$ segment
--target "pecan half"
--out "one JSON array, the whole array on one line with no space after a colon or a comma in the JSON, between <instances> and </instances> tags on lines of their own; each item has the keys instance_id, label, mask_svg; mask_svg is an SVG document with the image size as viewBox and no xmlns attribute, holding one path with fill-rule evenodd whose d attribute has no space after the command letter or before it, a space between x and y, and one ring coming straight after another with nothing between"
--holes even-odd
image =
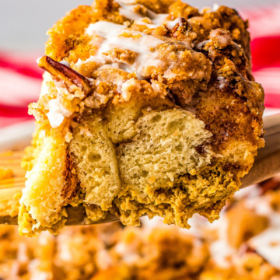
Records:
<instances>
[{"instance_id":1,"label":"pecan half","mask_svg":"<svg viewBox=\"0 0 280 280\"><path fill-rule=\"evenodd\" d=\"M87 78L76 71L67 66L66 65L56 61L47 56L42 56L38 62L38 66L51 74L56 80L60 81L64 81L66 84L71 85L73 84L80 88L87 95L90 91L91 89L90 82Z\"/></svg>"}]
</instances>

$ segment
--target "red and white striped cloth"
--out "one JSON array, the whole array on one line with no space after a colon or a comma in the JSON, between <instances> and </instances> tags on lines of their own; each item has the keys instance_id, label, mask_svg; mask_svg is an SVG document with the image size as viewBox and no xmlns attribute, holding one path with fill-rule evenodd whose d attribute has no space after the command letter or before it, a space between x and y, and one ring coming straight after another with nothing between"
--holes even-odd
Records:
<instances>
[{"instance_id":1,"label":"red and white striped cloth","mask_svg":"<svg viewBox=\"0 0 280 280\"><path fill-rule=\"evenodd\" d=\"M276 108L280 109L280 4L266 8L240 11L243 18L248 18L250 22L250 29L252 40L253 73L257 81L262 84L265 90L265 104L267 108ZM39 95L42 78L42 70L39 69L36 63L36 59L41 54L19 55L0 52L0 128L12 124L33 119L27 112L27 105L37 100Z\"/></svg>"},{"instance_id":2,"label":"red and white striped cloth","mask_svg":"<svg viewBox=\"0 0 280 280\"><path fill-rule=\"evenodd\" d=\"M37 100L39 95L42 79L42 75L43 71L37 66L36 59L39 55L38 54L22 55L18 55L0 52L0 128L6 126L16 123L30 120L34 117L28 115L27 110L28 104Z\"/></svg>"},{"instance_id":3,"label":"red and white striped cloth","mask_svg":"<svg viewBox=\"0 0 280 280\"><path fill-rule=\"evenodd\" d=\"M242 11L241 14L243 18L248 18L249 20L250 31L252 40L251 47L252 45L252 52L253 74L257 82L261 83L263 85L265 92L265 104L266 108L280 108L280 4L278 4L269 7L269 8L255 9L248 11Z\"/></svg>"}]
</instances>

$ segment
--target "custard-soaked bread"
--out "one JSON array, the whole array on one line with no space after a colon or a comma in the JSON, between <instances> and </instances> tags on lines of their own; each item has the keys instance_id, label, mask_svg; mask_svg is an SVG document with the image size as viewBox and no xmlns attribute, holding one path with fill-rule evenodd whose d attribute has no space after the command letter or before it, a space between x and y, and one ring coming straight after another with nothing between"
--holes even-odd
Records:
<instances>
[{"instance_id":1,"label":"custard-soaked bread","mask_svg":"<svg viewBox=\"0 0 280 280\"><path fill-rule=\"evenodd\" d=\"M73 139L70 144L70 152L72 155L77 166L77 174L79 178L81 186L85 191L85 197L84 201L89 204L93 204L101 207L101 209L106 211L112 206L112 202L119 192L121 185L118 172L118 166L114 147L107 135L100 117L94 115L74 129Z\"/></svg>"},{"instance_id":2,"label":"custard-soaked bread","mask_svg":"<svg viewBox=\"0 0 280 280\"><path fill-rule=\"evenodd\" d=\"M118 216L124 225L138 225L141 215L164 217L166 223L188 228L188 219L196 212L213 221L219 217L219 213L225 202L240 187L240 180L251 168L258 149L264 145L262 120L264 95L262 87L254 81L251 71L248 24L242 20L235 10L222 6L215 10L205 9L201 12L181 1L141 0L130 1L96 0L92 6L81 6L69 13L50 30L45 56L39 60L39 66L46 71L41 96L38 102L30 105L30 112L36 117L37 129L32 148L28 149L23 164L29 171L23 196L21 200L20 229L23 234L31 235L43 229L54 231L63 225L67 219L65 208L84 204L89 220L98 221L110 212Z\"/></svg>"},{"instance_id":3,"label":"custard-soaked bread","mask_svg":"<svg viewBox=\"0 0 280 280\"><path fill-rule=\"evenodd\" d=\"M196 147L209 139L212 135L210 132L205 130L205 124L194 116L192 113L179 109L174 109L161 112L152 112L141 117L137 120L136 128L140 133L136 135L131 143L126 143L122 144L117 148L118 158L120 166L120 173L123 185L141 193L145 192L146 187L151 186L155 190L162 188L168 189L173 186L174 179L183 174L194 172L203 166L210 164L211 154L206 152L205 156L201 155L196 151Z\"/></svg>"}]
</instances>

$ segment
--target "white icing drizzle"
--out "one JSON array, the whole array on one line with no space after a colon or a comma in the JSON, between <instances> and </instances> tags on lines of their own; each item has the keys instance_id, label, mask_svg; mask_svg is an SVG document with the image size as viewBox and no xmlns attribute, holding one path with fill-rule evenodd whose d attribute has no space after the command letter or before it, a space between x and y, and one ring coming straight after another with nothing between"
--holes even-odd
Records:
<instances>
[{"instance_id":1,"label":"white icing drizzle","mask_svg":"<svg viewBox=\"0 0 280 280\"><path fill-rule=\"evenodd\" d=\"M144 69L149 66L154 66L159 64L157 57L157 53L152 51L152 49L165 42L155 37L141 32L138 32L127 29L125 25L121 25L105 21L100 21L89 25L85 32L90 36L98 36L91 42L98 47L98 51L95 55L84 61L78 60L76 64L77 68L90 61L95 61L101 65L98 69L107 68L114 68L123 70L130 73L135 72L138 78L141 79L145 78ZM135 0L117 0L118 4L120 5L119 12L122 15L132 20L134 20L137 25L145 25L149 28L156 28L165 22L169 14L157 14L150 10L145 8L147 18L148 18L153 22L150 24L145 22L143 17L140 13L136 12L136 8L139 6ZM132 51L138 54L135 62L131 65L122 61L105 56L104 53L115 47ZM134 38L130 37L122 36L123 32L135 36Z\"/></svg>"},{"instance_id":2,"label":"white icing drizzle","mask_svg":"<svg viewBox=\"0 0 280 280\"><path fill-rule=\"evenodd\" d=\"M69 62L65 61L61 61L60 63L70 68L70 66Z\"/></svg>"},{"instance_id":3,"label":"white icing drizzle","mask_svg":"<svg viewBox=\"0 0 280 280\"><path fill-rule=\"evenodd\" d=\"M66 109L61 103L58 97L49 101L49 113L46 114L49 120L50 124L53 128L56 128L60 126L64 119L64 117L70 117L72 114L72 112Z\"/></svg>"},{"instance_id":4,"label":"white icing drizzle","mask_svg":"<svg viewBox=\"0 0 280 280\"><path fill-rule=\"evenodd\" d=\"M216 2L213 6L212 11L217 11L220 7Z\"/></svg>"},{"instance_id":5,"label":"white icing drizzle","mask_svg":"<svg viewBox=\"0 0 280 280\"><path fill-rule=\"evenodd\" d=\"M49 93L49 88L47 84L48 82L53 81L51 74L47 72L44 72L43 76L43 80L40 94L40 97Z\"/></svg>"},{"instance_id":6,"label":"white icing drizzle","mask_svg":"<svg viewBox=\"0 0 280 280\"><path fill-rule=\"evenodd\" d=\"M29 262L28 268L31 273L30 278L28 279L33 280L47 280L52 278L52 276L50 272L46 272L41 270L40 263L39 259L35 259Z\"/></svg>"},{"instance_id":7,"label":"white icing drizzle","mask_svg":"<svg viewBox=\"0 0 280 280\"><path fill-rule=\"evenodd\" d=\"M115 247L115 249L116 253L120 255L125 263L130 264L132 264L138 261L139 260L139 256L136 248L134 243L127 244L123 242L119 242Z\"/></svg>"},{"instance_id":8,"label":"white icing drizzle","mask_svg":"<svg viewBox=\"0 0 280 280\"><path fill-rule=\"evenodd\" d=\"M154 24L158 25L159 26L164 23L169 15L170 14L157 14L153 13L154 16L151 18Z\"/></svg>"},{"instance_id":9,"label":"white icing drizzle","mask_svg":"<svg viewBox=\"0 0 280 280\"><path fill-rule=\"evenodd\" d=\"M260 234L256 236L249 241L249 244L262 256L272 265L279 269L280 269L280 226L276 227L273 227L266 230Z\"/></svg>"},{"instance_id":10,"label":"white icing drizzle","mask_svg":"<svg viewBox=\"0 0 280 280\"><path fill-rule=\"evenodd\" d=\"M137 20L142 18L142 16L138 13L134 12L134 7L136 6L128 6L121 4L120 3L121 7L119 10L120 15L124 16L129 19L133 20Z\"/></svg>"},{"instance_id":11,"label":"white icing drizzle","mask_svg":"<svg viewBox=\"0 0 280 280\"><path fill-rule=\"evenodd\" d=\"M39 64L39 62L42 57L40 57L36 59L36 63Z\"/></svg>"},{"instance_id":12,"label":"white icing drizzle","mask_svg":"<svg viewBox=\"0 0 280 280\"><path fill-rule=\"evenodd\" d=\"M97 251L97 256L96 260L99 268L102 268L100 269L105 270L109 268L109 267L113 265L113 261L111 256L107 250L104 249L102 250Z\"/></svg>"},{"instance_id":13,"label":"white icing drizzle","mask_svg":"<svg viewBox=\"0 0 280 280\"><path fill-rule=\"evenodd\" d=\"M128 72L135 72L140 79L143 78L143 69L147 64L155 59L156 53L153 53L151 49L156 47L165 42L151 35L136 31L132 31L128 29L125 29L125 26L113 24L105 21L101 21L90 25L86 31L87 34L92 35L96 35L101 36L103 40L100 46L96 55L88 59L87 61L91 60L98 61L104 64L102 67L113 67L113 68L117 67L124 70ZM110 66L104 62L111 59L109 57L104 55L104 53L112 49L113 47L117 47L125 50L129 50L134 52L138 54L135 62L131 65L126 64L126 67L123 66L124 63L120 61L111 61ZM81 66L81 61L77 61L78 65ZM111 30L108 32L104 32L104 30ZM129 37L121 35L131 35ZM112 64L117 62L122 64Z\"/></svg>"},{"instance_id":14,"label":"white icing drizzle","mask_svg":"<svg viewBox=\"0 0 280 280\"><path fill-rule=\"evenodd\" d=\"M93 61L97 63L104 64L106 63L105 59L102 57L94 56L92 56L87 59L88 60L83 61L79 58L76 64L75 64L78 68L82 66L84 63L93 62Z\"/></svg>"},{"instance_id":15,"label":"white icing drizzle","mask_svg":"<svg viewBox=\"0 0 280 280\"><path fill-rule=\"evenodd\" d=\"M95 34L102 37L105 37L106 35L107 34L117 30L120 30L126 27L124 25L116 24L111 22L103 21L99 21L97 22L89 25L89 26L86 30L86 34L90 35L94 35Z\"/></svg>"},{"instance_id":16,"label":"white icing drizzle","mask_svg":"<svg viewBox=\"0 0 280 280\"><path fill-rule=\"evenodd\" d=\"M98 52L100 54L101 54L108 51L113 47L117 47L139 53L139 55L144 55L148 53L151 53L151 48L154 48L163 43L165 42L153 36L142 33L141 32L133 31L128 30L126 33L130 34L133 36L140 36L135 38L121 36L124 32L118 32L117 34L113 32L112 33L110 32L103 43Z\"/></svg>"},{"instance_id":17,"label":"white icing drizzle","mask_svg":"<svg viewBox=\"0 0 280 280\"><path fill-rule=\"evenodd\" d=\"M168 79L172 79L176 78L177 74L171 71L171 69L167 69L164 73L163 77Z\"/></svg>"},{"instance_id":18,"label":"white icing drizzle","mask_svg":"<svg viewBox=\"0 0 280 280\"><path fill-rule=\"evenodd\" d=\"M173 21L167 21L166 26L168 29L172 30L177 24L182 25L181 19L179 18L178 18Z\"/></svg>"},{"instance_id":19,"label":"white icing drizzle","mask_svg":"<svg viewBox=\"0 0 280 280\"><path fill-rule=\"evenodd\" d=\"M17 259L20 263L27 263L29 259L28 260L27 249L27 244L23 242L20 242L18 246Z\"/></svg>"},{"instance_id":20,"label":"white icing drizzle","mask_svg":"<svg viewBox=\"0 0 280 280\"><path fill-rule=\"evenodd\" d=\"M152 11L148 9L147 10L147 16L152 20L154 24L157 24L158 26L165 22L167 18L170 15L168 14L157 14Z\"/></svg>"},{"instance_id":21,"label":"white icing drizzle","mask_svg":"<svg viewBox=\"0 0 280 280\"><path fill-rule=\"evenodd\" d=\"M137 4L137 0L119 0L115 2L119 3L121 6L121 4L130 5Z\"/></svg>"},{"instance_id":22,"label":"white icing drizzle","mask_svg":"<svg viewBox=\"0 0 280 280\"><path fill-rule=\"evenodd\" d=\"M140 25L144 25L151 29L157 28L159 25L146 23L143 18L142 19L136 20L134 22L135 24Z\"/></svg>"},{"instance_id":23,"label":"white icing drizzle","mask_svg":"<svg viewBox=\"0 0 280 280\"><path fill-rule=\"evenodd\" d=\"M235 249L231 247L227 241L222 239L216 241L211 244L210 249L211 255L213 259L219 266L223 268L227 268L230 267L230 260L227 259L232 256L235 252Z\"/></svg>"},{"instance_id":24,"label":"white icing drizzle","mask_svg":"<svg viewBox=\"0 0 280 280\"><path fill-rule=\"evenodd\" d=\"M229 267L231 263L230 264L231 259L228 259L233 256L235 252L235 249L231 247L228 241L227 230L228 226L228 222L225 216L226 215L221 215L220 220L216 221L212 224L212 227L217 227L219 239L216 241L211 243L210 248L211 255L215 262L220 266L224 268L225 268Z\"/></svg>"},{"instance_id":25,"label":"white icing drizzle","mask_svg":"<svg viewBox=\"0 0 280 280\"><path fill-rule=\"evenodd\" d=\"M132 5L135 4L135 1L126 1L120 0L116 2L122 7L119 10L120 15L122 15L129 19L136 21L137 20L143 19L143 16L135 11L135 7L136 8L140 5ZM168 15L169 14L157 14L145 7L145 9L147 13L147 17L151 19L156 26L158 26L163 23L166 19Z\"/></svg>"},{"instance_id":26,"label":"white icing drizzle","mask_svg":"<svg viewBox=\"0 0 280 280\"><path fill-rule=\"evenodd\" d=\"M72 258L72 256L69 244L70 243L60 242L59 247L59 258L65 261L70 261ZM60 237L62 240L63 235Z\"/></svg>"},{"instance_id":27,"label":"white icing drizzle","mask_svg":"<svg viewBox=\"0 0 280 280\"><path fill-rule=\"evenodd\" d=\"M267 196L260 196L260 189L255 186L251 187L251 194L245 198L245 207L252 210L259 215L266 216L269 220L269 228L257 235L250 239L248 243L250 247L254 249L265 259L272 265L279 269L280 269L280 213L274 211L271 206L269 200Z\"/></svg>"},{"instance_id":28,"label":"white icing drizzle","mask_svg":"<svg viewBox=\"0 0 280 280\"><path fill-rule=\"evenodd\" d=\"M245 200L245 207L249 209L251 209L256 213L260 215L262 215L269 216L273 214L273 211L270 206L268 201L264 198L266 197L255 197Z\"/></svg>"}]
</instances>

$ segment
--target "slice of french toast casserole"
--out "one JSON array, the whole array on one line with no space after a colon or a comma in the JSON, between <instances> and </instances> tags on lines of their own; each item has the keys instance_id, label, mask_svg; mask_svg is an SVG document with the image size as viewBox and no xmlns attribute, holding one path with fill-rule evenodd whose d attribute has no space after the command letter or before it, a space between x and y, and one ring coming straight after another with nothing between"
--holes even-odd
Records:
<instances>
[{"instance_id":1,"label":"slice of french toast casserole","mask_svg":"<svg viewBox=\"0 0 280 280\"><path fill-rule=\"evenodd\" d=\"M28 170L26 186L23 192L19 217L20 233L31 236L43 230L55 232L67 222L67 207L84 205L88 222L95 222L106 217L108 213L118 216L124 225L139 225L139 218L144 215L165 217L165 223L188 228L188 219L196 212L213 221L218 218L227 198L240 188L240 180L251 168L258 149L264 146L263 129L264 92L262 86L255 81L251 73L250 38L247 29L248 25L235 10L222 6L200 11L180 1L166 0L96 0L92 6L80 6L69 13L49 30L49 39L46 45L46 55L38 60L38 64L45 72L41 95L37 103L31 103L29 111L36 119L37 127L31 147L27 148L22 164Z\"/></svg>"}]
</instances>

